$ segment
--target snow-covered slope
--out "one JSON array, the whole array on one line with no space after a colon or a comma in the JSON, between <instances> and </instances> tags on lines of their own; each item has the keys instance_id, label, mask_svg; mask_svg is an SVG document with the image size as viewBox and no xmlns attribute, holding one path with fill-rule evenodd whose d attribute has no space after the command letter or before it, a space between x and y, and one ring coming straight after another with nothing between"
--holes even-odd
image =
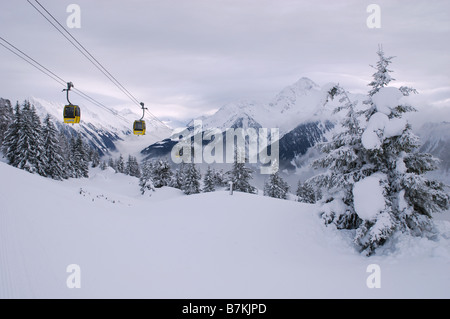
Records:
<instances>
[{"instance_id":1,"label":"snow-covered slope","mask_svg":"<svg viewBox=\"0 0 450 319\"><path fill-rule=\"evenodd\" d=\"M134 120L140 119L142 114L139 108L132 109L126 108L119 111L109 110L90 104L79 104L81 109L81 123L76 125L64 124L62 118L63 106L61 103L51 102L38 98L29 98L30 102L34 105L39 116L43 119L47 113L51 115L58 128L70 132L79 132L91 145L99 150L101 155L108 154L113 151L117 151L126 154L137 154L141 149L149 144L162 139L170 135L171 130L161 124L147 114L144 119L147 124L147 132L145 136L138 137L132 134L132 127Z\"/></svg>"},{"instance_id":2,"label":"snow-covered slope","mask_svg":"<svg viewBox=\"0 0 450 319\"><path fill-rule=\"evenodd\" d=\"M25 172L0 162L0 298L297 298L450 298L450 222L437 221L442 234L434 241L421 238L400 237L396 239L397 250L368 258L355 253L344 233L322 225L313 205L240 193L217 192L187 196L172 188L159 189L150 197L140 195L136 179L110 171L92 170L91 178L58 182ZM369 275L367 268L371 263L381 266L381 289L369 289L365 283ZM71 274L66 271L67 265L79 264L81 288L69 289L65 283Z\"/></svg>"}]
</instances>

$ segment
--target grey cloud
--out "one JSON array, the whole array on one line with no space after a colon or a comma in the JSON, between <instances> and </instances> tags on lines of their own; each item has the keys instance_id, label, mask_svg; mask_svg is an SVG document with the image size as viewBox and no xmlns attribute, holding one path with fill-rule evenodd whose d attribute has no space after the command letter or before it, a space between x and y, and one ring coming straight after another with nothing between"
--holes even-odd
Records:
<instances>
[{"instance_id":1,"label":"grey cloud","mask_svg":"<svg viewBox=\"0 0 450 319\"><path fill-rule=\"evenodd\" d=\"M159 117L184 121L241 98L267 99L302 76L310 76L316 83L339 82L351 90L365 92L373 70L368 66L376 62L376 48L382 42L387 54L397 56L392 65L394 76L399 82L408 82L420 91L450 86L450 79L447 71L449 64L450 3L446 1L377 1L382 11L382 29L368 29L366 25L366 7L372 1L358 1L232 0L228 1L210 0L125 1L113 0L78 0L82 13L82 29L70 30L138 99L146 102ZM71 46L40 16L24 1L3 1L0 5L0 25L3 35L52 70L75 83L78 88L88 90L96 99L113 106L131 103ZM33 95L52 100L64 100L57 85L0 47L0 66L4 76L0 80L2 96L16 98ZM68 15L65 11L67 5L75 1L40 0L63 23ZM449 91L428 92L425 101L444 101L450 98Z\"/></svg>"}]
</instances>

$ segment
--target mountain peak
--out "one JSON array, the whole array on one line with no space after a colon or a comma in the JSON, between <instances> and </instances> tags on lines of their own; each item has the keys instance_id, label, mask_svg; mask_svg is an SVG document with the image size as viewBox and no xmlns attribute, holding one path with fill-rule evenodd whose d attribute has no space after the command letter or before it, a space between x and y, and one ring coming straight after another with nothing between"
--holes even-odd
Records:
<instances>
[{"instance_id":1,"label":"mountain peak","mask_svg":"<svg viewBox=\"0 0 450 319\"><path fill-rule=\"evenodd\" d=\"M315 82L310 79L306 77L302 77L296 82L291 86L294 87L303 91L314 89L312 88L318 89L320 88Z\"/></svg>"},{"instance_id":2,"label":"mountain peak","mask_svg":"<svg viewBox=\"0 0 450 319\"><path fill-rule=\"evenodd\" d=\"M297 99L300 96L310 95L311 92L320 90L320 87L314 82L310 79L306 77L301 77L298 81L291 85L286 87L277 95L276 100L285 100L287 99L293 101Z\"/></svg>"}]
</instances>

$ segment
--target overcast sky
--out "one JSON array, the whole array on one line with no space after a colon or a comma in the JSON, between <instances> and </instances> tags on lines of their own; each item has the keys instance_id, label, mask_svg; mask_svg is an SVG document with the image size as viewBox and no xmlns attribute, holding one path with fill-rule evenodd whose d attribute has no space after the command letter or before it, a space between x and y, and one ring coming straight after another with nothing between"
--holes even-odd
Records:
<instances>
[{"instance_id":1,"label":"overcast sky","mask_svg":"<svg viewBox=\"0 0 450 319\"><path fill-rule=\"evenodd\" d=\"M227 103L242 99L264 100L272 97L284 87L305 76L322 85L328 82L338 82L354 93L365 93L373 71L369 65L377 62L376 51L379 43L383 44L386 54L396 56L392 65L397 85L411 85L421 93L419 99L428 116L450 121L450 1L373 1L225 0L38 0L65 26L68 15L66 7L73 2L81 7L81 28L68 30L139 100L144 102L160 119L184 122L194 117L212 112ZM60 35L26 0L6 1L0 1L0 35L67 81L72 81L76 87L110 107L137 107ZM0 46L0 97L22 100L30 95L53 101L66 101L61 86L4 49ZM373 2L381 6L381 29L368 29L366 7ZM86 101L79 101L81 105L90 106Z\"/></svg>"}]
</instances>

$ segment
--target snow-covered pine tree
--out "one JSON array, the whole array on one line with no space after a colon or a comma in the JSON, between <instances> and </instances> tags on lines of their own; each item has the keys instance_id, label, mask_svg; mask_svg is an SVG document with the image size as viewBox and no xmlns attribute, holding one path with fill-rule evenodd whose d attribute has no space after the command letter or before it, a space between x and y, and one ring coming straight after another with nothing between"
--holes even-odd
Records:
<instances>
[{"instance_id":1,"label":"snow-covered pine tree","mask_svg":"<svg viewBox=\"0 0 450 319\"><path fill-rule=\"evenodd\" d=\"M432 221L432 214L448 209L450 199L442 183L428 179L424 173L434 170L438 167L438 160L427 154L417 152L420 146L418 137L413 134L411 126L403 117L405 113L417 111L401 97L418 92L414 89L403 86L399 88L384 86L374 93L369 92L369 110L365 113L368 120L367 126L361 138L362 144L367 151L372 164L376 173L357 184L353 191L356 210L363 221L357 232L355 241L367 254L371 254L376 248L382 245L397 231L418 236L434 235L436 230ZM377 189L376 185L379 189L379 202L384 204L380 212L368 208L364 203L369 197L373 199ZM375 179L379 181L373 188L368 187L369 183ZM371 194L364 194L363 190Z\"/></svg>"},{"instance_id":2,"label":"snow-covered pine tree","mask_svg":"<svg viewBox=\"0 0 450 319\"><path fill-rule=\"evenodd\" d=\"M383 49L380 44L377 53L379 59L376 65L377 66L369 65L377 71L372 75L373 79L368 85L371 87L369 94L371 96L378 92L380 88L387 86L391 81L395 81L395 79L391 77L390 73L394 71L389 70L389 66L392 62L393 56L387 57L385 55Z\"/></svg>"},{"instance_id":3,"label":"snow-covered pine tree","mask_svg":"<svg viewBox=\"0 0 450 319\"><path fill-rule=\"evenodd\" d=\"M327 189L323 200L322 215L326 223L333 223L340 229L356 229L354 241L362 252L368 255L373 254L376 249L384 244L398 231L415 235L426 235L434 232L431 214L449 208L449 196L445 192L441 183L429 180L423 174L434 169L437 162L431 155L418 153L418 139L411 131L411 126L402 117L405 112L414 111L413 107L400 99L416 90L403 87L399 88L387 87L386 83L374 80L379 89L369 91L368 108L365 112L356 113L352 102L346 97L347 102L335 111L346 109L347 115L342 122L343 131L336 134L330 142L321 145L325 155L313 163L316 168L327 168L328 172L316 176L307 181ZM380 69L375 75L382 79L382 72L390 72L383 63L379 63ZM363 129L359 123L361 113L369 120ZM346 94L340 88L337 93ZM389 83L392 78L385 76Z\"/></svg>"},{"instance_id":4,"label":"snow-covered pine tree","mask_svg":"<svg viewBox=\"0 0 450 319\"><path fill-rule=\"evenodd\" d=\"M340 123L341 129L333 136L331 141L316 145L324 154L323 156L312 163L312 167L318 169L326 169L326 172L316 175L305 182L315 189L320 189L324 190L322 202L322 217L326 224L334 223L338 229L355 229L360 226L361 221L355 211L353 203L353 187L355 183L365 176L367 176L374 172L374 168L367 157L367 153L362 145L361 140L362 128L360 127L359 116L355 109L356 102L350 100L346 91L337 84L330 92L330 97L333 98L339 95L341 105L334 110L334 114L343 111L346 113Z\"/></svg>"},{"instance_id":5,"label":"snow-covered pine tree","mask_svg":"<svg viewBox=\"0 0 450 319\"><path fill-rule=\"evenodd\" d=\"M125 173L125 165L124 160L122 154L120 154L118 159L115 162L116 171L119 173Z\"/></svg>"},{"instance_id":6,"label":"snow-covered pine tree","mask_svg":"<svg viewBox=\"0 0 450 319\"><path fill-rule=\"evenodd\" d=\"M139 164L136 158L130 155L128 157L127 163L126 161L125 172L126 174L132 176L137 177L139 178L141 173L140 170Z\"/></svg>"},{"instance_id":7,"label":"snow-covered pine tree","mask_svg":"<svg viewBox=\"0 0 450 319\"><path fill-rule=\"evenodd\" d=\"M117 172L116 166L114 161L112 157L110 157L108 161L108 166L113 169Z\"/></svg>"},{"instance_id":8,"label":"snow-covered pine tree","mask_svg":"<svg viewBox=\"0 0 450 319\"><path fill-rule=\"evenodd\" d=\"M159 159L155 164L154 162L152 173L152 177L154 185L156 188L160 188L164 186L169 186L171 182L172 176L173 175L168 161L166 160Z\"/></svg>"},{"instance_id":9,"label":"snow-covered pine tree","mask_svg":"<svg viewBox=\"0 0 450 319\"><path fill-rule=\"evenodd\" d=\"M154 184L152 179L153 169L153 165L154 163L150 161L145 161L142 166L142 170L139 182L140 190L142 195L143 195L148 191L155 191L155 189ZM151 192L149 195L151 196Z\"/></svg>"},{"instance_id":10,"label":"snow-covered pine tree","mask_svg":"<svg viewBox=\"0 0 450 319\"><path fill-rule=\"evenodd\" d=\"M12 123L14 115L14 112L10 101L6 99L7 100L3 99L0 98L0 148L3 143L5 136L10 124Z\"/></svg>"},{"instance_id":11,"label":"snow-covered pine tree","mask_svg":"<svg viewBox=\"0 0 450 319\"><path fill-rule=\"evenodd\" d=\"M45 150L43 147L41 123L33 105L32 107L29 101L24 101L21 112L21 115L19 123L19 130L18 132L19 136L17 144L17 160L14 166L32 173L36 173L42 176L46 176L45 168L47 164L47 160L45 156Z\"/></svg>"},{"instance_id":12,"label":"snow-covered pine tree","mask_svg":"<svg viewBox=\"0 0 450 319\"><path fill-rule=\"evenodd\" d=\"M58 131L51 120L50 116L48 113L44 120L42 130L42 136L43 144L45 151L45 155L47 159L47 163L45 171L47 176L57 180L63 180L66 176L65 171L64 173L65 162L58 138Z\"/></svg>"},{"instance_id":13,"label":"snow-covered pine tree","mask_svg":"<svg viewBox=\"0 0 450 319\"><path fill-rule=\"evenodd\" d=\"M236 191L248 193L256 193L256 188L250 184L250 180L253 178L251 169L245 166L245 160L243 160L243 151L235 150L234 163L232 169L226 173L228 176L228 181L231 181L233 184L233 190ZM239 157L242 160L238 160Z\"/></svg>"},{"instance_id":14,"label":"snow-covered pine tree","mask_svg":"<svg viewBox=\"0 0 450 319\"><path fill-rule=\"evenodd\" d=\"M289 186L279 175L277 171L269 176L264 185L264 196L267 196L280 199L287 199L287 195L289 190Z\"/></svg>"},{"instance_id":15,"label":"snow-covered pine tree","mask_svg":"<svg viewBox=\"0 0 450 319\"><path fill-rule=\"evenodd\" d=\"M218 171L213 169L214 179L215 186L222 187L226 187L227 185L227 179L223 171L223 170Z\"/></svg>"},{"instance_id":16,"label":"snow-covered pine tree","mask_svg":"<svg viewBox=\"0 0 450 319\"><path fill-rule=\"evenodd\" d=\"M46 156L46 151L43 144L42 133L42 127L40 119L33 104L32 104L31 113L31 120L33 125L36 138L35 137L36 159L36 163L35 165L37 173L42 176L47 176L46 171L47 164L48 160Z\"/></svg>"},{"instance_id":17,"label":"snow-covered pine tree","mask_svg":"<svg viewBox=\"0 0 450 319\"><path fill-rule=\"evenodd\" d=\"M186 167L184 162L182 162L175 171L175 172L172 177L171 181L169 185L170 186L181 190L183 185L185 169Z\"/></svg>"},{"instance_id":18,"label":"snow-covered pine tree","mask_svg":"<svg viewBox=\"0 0 450 319\"><path fill-rule=\"evenodd\" d=\"M393 62L391 60L396 57L392 56L386 57L381 45L380 44L377 53L379 59L376 65L377 66L369 65L377 71L372 75L373 80L367 85L371 87L368 94L369 98L363 102L363 103L369 106L369 108L359 113L361 114L365 114L368 120L373 114L377 112L374 104L372 101L371 97L378 92L382 88L387 87L391 81L395 81L395 79L391 77L390 73L394 72L389 69L389 65ZM398 89L406 96L412 93L418 93L415 89L408 87L402 86ZM413 108L408 110L413 111Z\"/></svg>"},{"instance_id":19,"label":"snow-covered pine tree","mask_svg":"<svg viewBox=\"0 0 450 319\"><path fill-rule=\"evenodd\" d=\"M105 161L101 161L99 166L102 171L106 170L106 169L108 166L106 162Z\"/></svg>"},{"instance_id":20,"label":"snow-covered pine tree","mask_svg":"<svg viewBox=\"0 0 450 319\"><path fill-rule=\"evenodd\" d=\"M200 184L201 176L200 171L199 171L194 163L189 163L188 165L187 163L184 172L184 180L182 185L182 189L185 194L188 195L200 193Z\"/></svg>"},{"instance_id":21,"label":"snow-covered pine tree","mask_svg":"<svg viewBox=\"0 0 450 319\"><path fill-rule=\"evenodd\" d=\"M87 143L83 143L84 147L85 160L89 163L90 161L91 163L94 155L94 149Z\"/></svg>"},{"instance_id":22,"label":"snow-covered pine tree","mask_svg":"<svg viewBox=\"0 0 450 319\"><path fill-rule=\"evenodd\" d=\"M205 174L203 181L203 187L202 191L205 192L214 192L215 190L216 181L215 180L215 173L211 168L209 165L208 168Z\"/></svg>"},{"instance_id":23,"label":"snow-covered pine tree","mask_svg":"<svg viewBox=\"0 0 450 319\"><path fill-rule=\"evenodd\" d=\"M99 166L100 164L100 155L97 149L91 148L91 153L92 151L91 158L91 167L94 168Z\"/></svg>"},{"instance_id":24,"label":"snow-covered pine tree","mask_svg":"<svg viewBox=\"0 0 450 319\"><path fill-rule=\"evenodd\" d=\"M61 149L62 155L64 161L63 170L63 178L66 179L73 176L73 170L70 164L70 160L71 154L72 153L70 141L68 139L66 135L63 131L60 131L58 135L58 140L59 148Z\"/></svg>"},{"instance_id":25,"label":"snow-covered pine tree","mask_svg":"<svg viewBox=\"0 0 450 319\"><path fill-rule=\"evenodd\" d=\"M129 175L130 175L130 161L132 157L131 155L128 155L128 158L126 162L125 163L124 174Z\"/></svg>"},{"instance_id":26,"label":"snow-covered pine tree","mask_svg":"<svg viewBox=\"0 0 450 319\"><path fill-rule=\"evenodd\" d=\"M70 163L73 169L73 177L78 178L89 177L89 167L87 159L86 161L85 147L82 139L79 133L76 140L72 139L72 145L71 150L72 148L70 159Z\"/></svg>"},{"instance_id":27,"label":"snow-covered pine tree","mask_svg":"<svg viewBox=\"0 0 450 319\"><path fill-rule=\"evenodd\" d=\"M18 163L18 153L17 149L18 145L19 135L22 120L22 116L19 103L17 102L14 109L14 113L13 118L5 134L4 140L2 146L3 153L7 160L9 165L17 167Z\"/></svg>"},{"instance_id":28,"label":"snow-covered pine tree","mask_svg":"<svg viewBox=\"0 0 450 319\"><path fill-rule=\"evenodd\" d=\"M318 193L310 183L304 182L299 181L297 191L296 190L297 199L299 202L308 203L312 203L310 204L316 203L318 199L319 200L320 196Z\"/></svg>"},{"instance_id":29,"label":"snow-covered pine tree","mask_svg":"<svg viewBox=\"0 0 450 319\"><path fill-rule=\"evenodd\" d=\"M76 161L75 163L74 150L76 141L74 136L72 135L71 135L69 140L68 141L69 151L67 156L66 167L67 174L68 174L70 178L75 178L77 177L76 173L77 167Z\"/></svg>"}]
</instances>

